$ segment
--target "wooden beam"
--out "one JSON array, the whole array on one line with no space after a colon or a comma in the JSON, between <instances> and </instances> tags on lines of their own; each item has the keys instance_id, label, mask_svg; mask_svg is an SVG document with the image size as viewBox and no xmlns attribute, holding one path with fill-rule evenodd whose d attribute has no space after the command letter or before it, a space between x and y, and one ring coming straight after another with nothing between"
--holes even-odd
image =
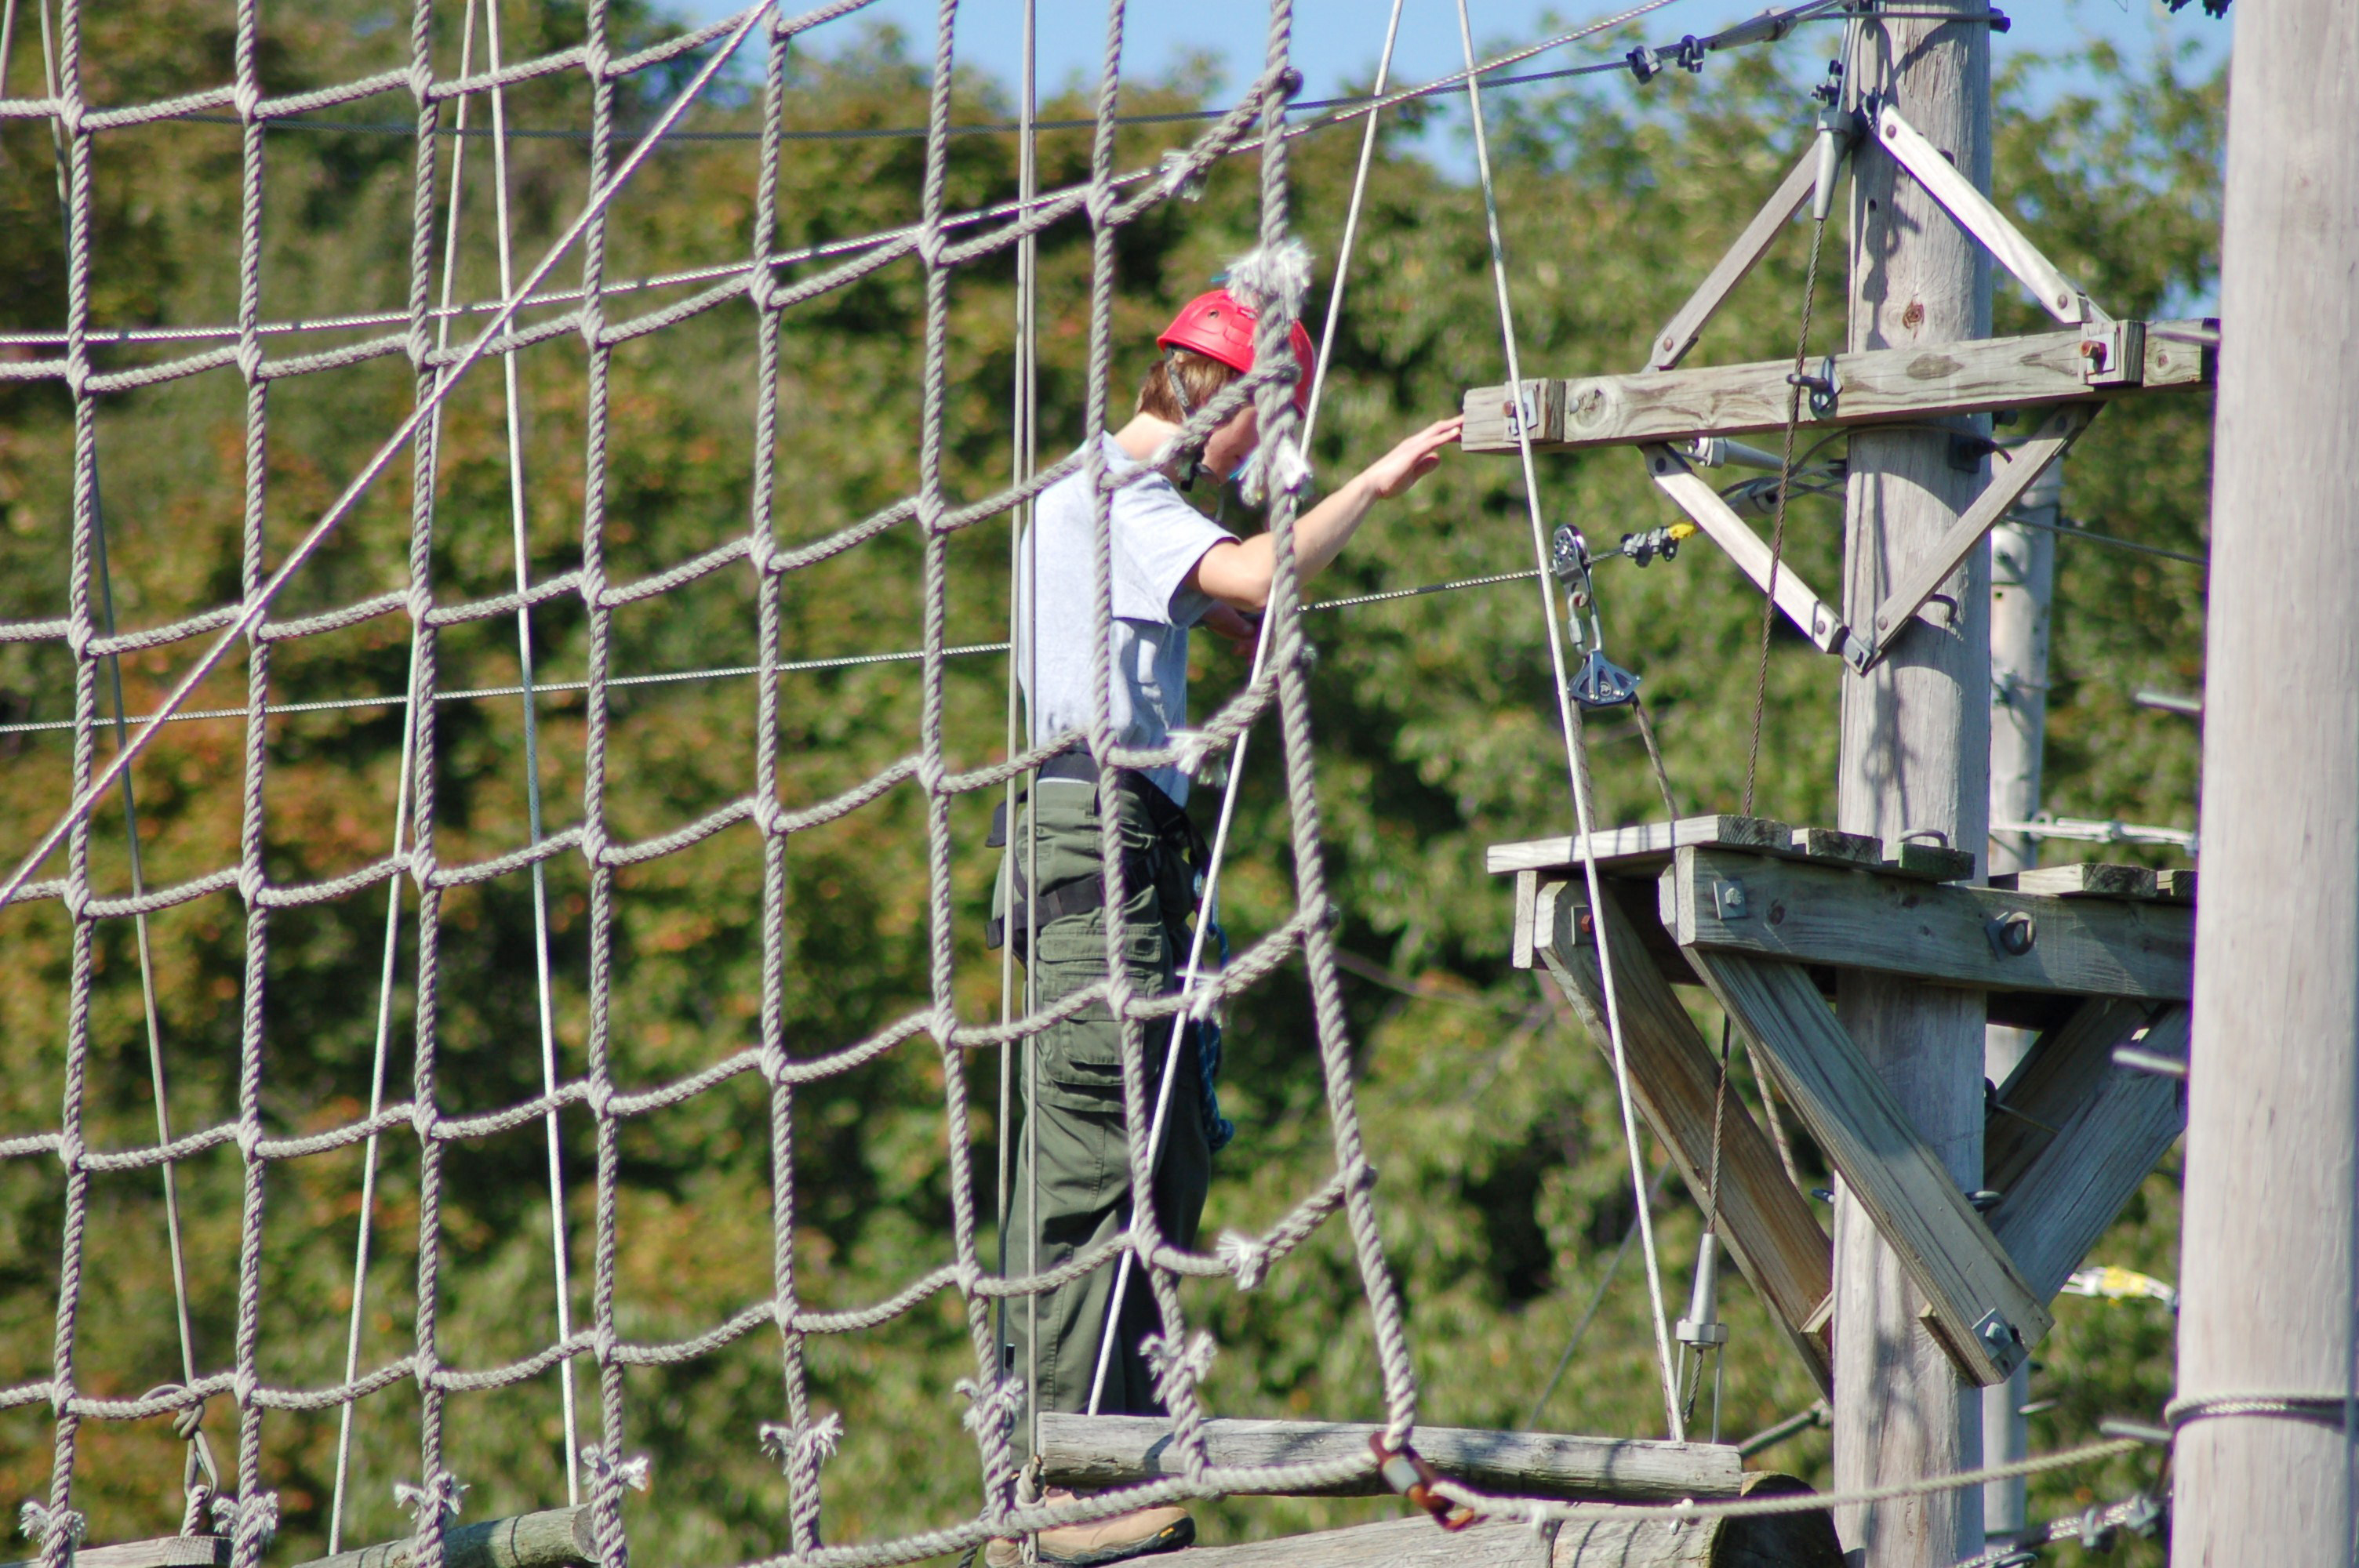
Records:
<instances>
[{"instance_id":1,"label":"wooden beam","mask_svg":"<svg viewBox=\"0 0 2359 1568\"><path fill-rule=\"evenodd\" d=\"M1864 668L1871 656L1870 646L1849 631L1838 609L1821 600L1787 561L1774 560L1771 547L1685 460L1666 445L1650 445L1641 449L1652 478L1708 537L1717 543L1759 590L1773 593L1777 606L1802 634L1822 652L1837 654L1857 668Z\"/></svg>"},{"instance_id":2,"label":"wooden beam","mask_svg":"<svg viewBox=\"0 0 2359 1568\"><path fill-rule=\"evenodd\" d=\"M1881 874L1698 848L1679 849L1662 883L1661 920L1683 948L1701 947L1898 975L1972 989L2112 996L2152 1001L2185 1001L2192 989L2192 910L2175 905L2048 897L1984 888L1914 881ZM2017 953L2006 944L2028 938L2027 947ZM1742 892L1737 902L1729 898L1730 882Z\"/></svg>"},{"instance_id":3,"label":"wooden beam","mask_svg":"<svg viewBox=\"0 0 2359 1568\"><path fill-rule=\"evenodd\" d=\"M1707 322L1776 242L1812 194L1818 158L1816 141L1812 142L1777 189L1653 342L1648 369L1658 371L1674 368L1694 346Z\"/></svg>"},{"instance_id":4,"label":"wooden beam","mask_svg":"<svg viewBox=\"0 0 2359 1568\"><path fill-rule=\"evenodd\" d=\"M1941 585L1959 570L1987 533L2016 504L2051 463L2061 458L2096 416L2100 405L2085 402L2064 405L2049 412L2030 440L2017 449L1963 514L1949 526L1936 545L1901 572L1875 612L1871 635L1875 656L1881 658Z\"/></svg>"},{"instance_id":5,"label":"wooden beam","mask_svg":"<svg viewBox=\"0 0 2359 1568\"><path fill-rule=\"evenodd\" d=\"M1767 849L1791 845L1795 830L1786 824L1764 818L1732 816L1701 816L1596 831L1588 838L1601 869L1617 871L1658 869L1678 847L1707 845ZM1494 874L1529 870L1555 870L1583 866L1588 859L1578 836L1560 837L1491 846L1486 852L1486 869Z\"/></svg>"},{"instance_id":6,"label":"wooden beam","mask_svg":"<svg viewBox=\"0 0 2359 1568\"><path fill-rule=\"evenodd\" d=\"M1846 1189L1869 1215L1926 1301L1929 1326L1962 1373L1983 1386L2004 1380L2051 1325L2052 1318L1913 1126L1802 969L1791 964L1698 947L1689 957L1741 1029L1761 1048L1810 1132L1841 1173Z\"/></svg>"},{"instance_id":7,"label":"wooden beam","mask_svg":"<svg viewBox=\"0 0 2359 1568\"><path fill-rule=\"evenodd\" d=\"M1601 1517L1551 1524L1538 1531L1520 1519L1492 1518L1458 1532L1445 1532L1420 1516L1309 1534L1190 1550L1169 1561L1185 1568L1842 1568L1842 1551L1828 1510L1816 1509L1778 1516L1690 1521ZM1747 1492L1767 1496L1800 1487L1788 1477L1755 1473Z\"/></svg>"},{"instance_id":8,"label":"wooden beam","mask_svg":"<svg viewBox=\"0 0 2359 1568\"><path fill-rule=\"evenodd\" d=\"M1989 1217L1991 1227L2031 1288L2046 1300L2060 1289L2185 1129L2184 1085L2179 1080L2108 1065L2109 1068L2090 1097L2024 1171ZM2147 1050L2184 1060L2189 1040L2188 1011L2175 1006L2158 1021L2142 1044Z\"/></svg>"},{"instance_id":9,"label":"wooden beam","mask_svg":"<svg viewBox=\"0 0 2359 1568\"><path fill-rule=\"evenodd\" d=\"M1644 1502L1737 1496L1745 1474L1734 1446L1420 1426L1412 1438L1417 1450L1447 1476L1481 1489L1575 1500ZM1086 1415L1042 1411L1039 1418L1039 1448L1047 1484L1081 1489L1099 1488L1180 1475L1167 1417ZM1207 1454L1215 1468L1329 1462L1368 1456L1370 1437L1382 1430L1375 1424L1214 1418L1204 1424ZM1318 1495L1370 1496L1387 1490L1373 1472Z\"/></svg>"},{"instance_id":10,"label":"wooden beam","mask_svg":"<svg viewBox=\"0 0 2359 1568\"><path fill-rule=\"evenodd\" d=\"M68 1562L84 1568L221 1568L231 1561L232 1540L227 1536L201 1535L169 1537L75 1548ZM40 1568L40 1558L2 1564L0 1568Z\"/></svg>"},{"instance_id":11,"label":"wooden beam","mask_svg":"<svg viewBox=\"0 0 2359 1568\"><path fill-rule=\"evenodd\" d=\"M2087 999L2063 1023L2043 1033L1995 1092L1985 1123L1984 1186L2004 1193L2010 1190L2114 1070L2111 1051L2131 1040L2147 1023L2150 1008L2115 998L2099 997Z\"/></svg>"},{"instance_id":12,"label":"wooden beam","mask_svg":"<svg viewBox=\"0 0 2359 1568\"><path fill-rule=\"evenodd\" d=\"M1823 1394L1832 1391L1832 1348L1821 1325L1833 1289L1832 1245L1813 1209L1787 1175L1774 1148L1742 1104L1733 1099L1724 1108L1721 1144L1720 1226L1722 1238ZM1708 1192L1718 1067L1712 1052L1654 963L1625 961L1639 946L1633 919L1607 882L1604 932L1614 949L1618 1011L1634 1098L1701 1206ZM1567 882L1542 888L1539 953L1582 1013L1597 1047L1612 1056L1593 925L1585 884Z\"/></svg>"},{"instance_id":13,"label":"wooden beam","mask_svg":"<svg viewBox=\"0 0 2359 1568\"><path fill-rule=\"evenodd\" d=\"M585 1568L598 1562L591 1509L583 1505L445 1529L442 1537L444 1568ZM303 1563L299 1568L409 1568L416 1540L407 1536Z\"/></svg>"},{"instance_id":14,"label":"wooden beam","mask_svg":"<svg viewBox=\"0 0 2359 1568\"><path fill-rule=\"evenodd\" d=\"M1902 348L1867 350L1833 356L1839 393L1832 408L1821 415L1803 406L1807 424L1841 426L1910 421L2105 398L2138 392L2139 385L2091 385L2084 376L2081 332L2074 330ZM1700 438L1784 430L1791 360L1565 380L1561 432L1534 444L1540 450L1673 443ZM2190 320L2152 323L2145 337L2143 390L2211 385L2214 351L2165 333L2195 334L2203 324ZM1472 388L1464 396L1466 451L1506 453L1518 449L1506 416L1503 386Z\"/></svg>"}]
</instances>

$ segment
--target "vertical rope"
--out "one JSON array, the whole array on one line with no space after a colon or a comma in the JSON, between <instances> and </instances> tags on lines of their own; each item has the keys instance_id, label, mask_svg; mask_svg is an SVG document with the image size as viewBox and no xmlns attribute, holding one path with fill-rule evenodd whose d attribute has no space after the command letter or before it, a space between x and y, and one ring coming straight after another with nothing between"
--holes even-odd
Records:
<instances>
[{"instance_id":1,"label":"vertical rope","mask_svg":"<svg viewBox=\"0 0 2359 1568\"><path fill-rule=\"evenodd\" d=\"M1592 849L1592 806L1580 713L1571 698L1562 632L1554 600L1546 527L1541 514L1528 419L1515 419L1527 514L1540 574L1540 590L1560 725L1565 738L1574 817L1593 907L1602 912L1606 904ZM1597 943L1602 985L1625 1142L1643 1246L1668 1428L1673 1440L1684 1440L1684 1428L1645 1176L1605 921L1598 919ZM1523 388L1493 173L1490 160L1467 0L1456 0L1467 70L1467 90L1506 367L1508 396L1520 410Z\"/></svg>"}]
</instances>

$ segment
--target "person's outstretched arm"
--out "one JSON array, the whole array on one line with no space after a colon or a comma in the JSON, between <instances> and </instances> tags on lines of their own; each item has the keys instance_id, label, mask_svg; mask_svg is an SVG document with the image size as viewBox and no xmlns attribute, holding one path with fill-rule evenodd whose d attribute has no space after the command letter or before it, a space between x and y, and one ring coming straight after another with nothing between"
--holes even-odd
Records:
<instances>
[{"instance_id":1,"label":"person's outstretched arm","mask_svg":"<svg viewBox=\"0 0 2359 1568\"><path fill-rule=\"evenodd\" d=\"M1294 528L1295 557L1301 578L1307 581L1336 557L1376 501L1400 496L1438 466L1441 449L1460 439L1462 417L1453 416L1436 422L1406 439L1299 518ZM1239 611L1257 611L1266 605L1275 562L1273 536L1264 532L1242 541L1225 541L1214 546L1199 560L1188 581L1216 600Z\"/></svg>"}]
</instances>

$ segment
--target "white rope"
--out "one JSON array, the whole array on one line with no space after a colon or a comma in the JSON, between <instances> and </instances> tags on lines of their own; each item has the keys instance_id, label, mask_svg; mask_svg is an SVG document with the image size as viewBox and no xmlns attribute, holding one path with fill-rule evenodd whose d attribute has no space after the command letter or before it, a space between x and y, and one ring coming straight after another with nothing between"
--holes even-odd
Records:
<instances>
[{"instance_id":1,"label":"white rope","mask_svg":"<svg viewBox=\"0 0 2359 1568\"><path fill-rule=\"evenodd\" d=\"M1566 655L1551 584L1546 574L1549 558L1546 527L1541 514L1529 419L1521 416L1523 387L1494 179L1479 86L1467 0L1457 0L1458 17L1469 73L1466 82L1506 361L1508 395L1513 407L1527 513L1541 579L1541 598L1549 637L1556 697L1566 746L1570 786L1592 905L1598 913L1595 935L1615 1078L1646 1268L1668 1428L1674 1442L1685 1435L1635 1107L1630 1085L1605 916L1606 905L1592 847L1592 807L1582 754L1581 722L1571 697ZM1629 14L1641 15L1669 1L1656 0Z\"/></svg>"},{"instance_id":2,"label":"white rope","mask_svg":"<svg viewBox=\"0 0 2359 1568\"><path fill-rule=\"evenodd\" d=\"M1218 919L1219 881L1248 752L1249 730L1239 733L1230 761L1215 830L1210 848L1201 903L1181 980L1181 1006L1174 1017L1149 1134L1147 1168L1153 1171L1158 1159L1190 1011L1186 1003L1197 986L1206 933ZM1309 453L1377 135L1378 116L1368 114L1334 274L1320 352L1316 362L1299 442L1300 451ZM1093 1373L1088 1411L1097 1414L1118 1330L1134 1254L1126 1249L1119 1260ZM1393 0L1373 92L1384 94L1397 40L1403 0ZM1262 678L1276 616L1265 614L1258 631L1248 686Z\"/></svg>"}]
</instances>

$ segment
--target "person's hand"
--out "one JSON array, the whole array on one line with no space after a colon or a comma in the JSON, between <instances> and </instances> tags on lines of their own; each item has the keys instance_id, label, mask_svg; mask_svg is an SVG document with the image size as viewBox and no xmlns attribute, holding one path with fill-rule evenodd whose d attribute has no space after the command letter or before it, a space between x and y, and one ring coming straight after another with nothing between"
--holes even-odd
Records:
<instances>
[{"instance_id":1,"label":"person's hand","mask_svg":"<svg viewBox=\"0 0 2359 1568\"><path fill-rule=\"evenodd\" d=\"M1440 449L1460 440L1463 416L1454 416L1434 423L1403 441L1362 473L1376 498L1392 499L1405 492L1439 465Z\"/></svg>"},{"instance_id":2,"label":"person's hand","mask_svg":"<svg viewBox=\"0 0 2359 1568\"><path fill-rule=\"evenodd\" d=\"M1260 622L1258 617L1248 617L1228 604L1218 603L1202 618L1201 624L1225 640L1237 654L1248 659L1253 656L1259 634Z\"/></svg>"}]
</instances>

